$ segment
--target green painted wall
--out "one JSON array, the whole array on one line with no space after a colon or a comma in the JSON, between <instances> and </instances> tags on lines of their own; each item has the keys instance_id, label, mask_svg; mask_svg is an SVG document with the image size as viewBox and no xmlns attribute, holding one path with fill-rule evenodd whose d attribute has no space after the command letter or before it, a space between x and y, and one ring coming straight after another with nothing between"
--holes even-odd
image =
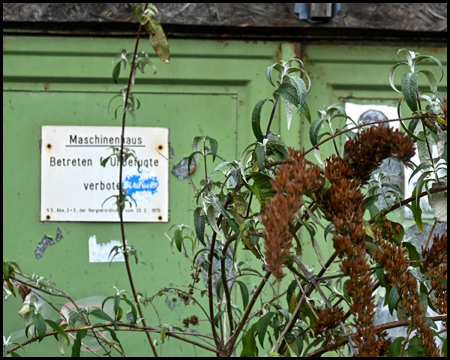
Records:
<instances>
[{"instance_id":1,"label":"green painted wall","mask_svg":"<svg viewBox=\"0 0 450 360\"><path fill-rule=\"evenodd\" d=\"M89 263L89 238L95 235L99 244L121 239L118 223L44 223L39 221L40 197L40 134L42 125L62 125L121 126L107 111L107 103L126 81L124 73L118 86L111 81L112 59L122 48L133 49L134 39L50 37L5 37L3 41L3 122L4 216L3 245L4 259L18 262L25 273L34 273L44 276L84 305L98 305L106 297L114 294L114 287L129 290L125 267L122 262L106 263ZM270 97L273 90L265 77L265 68L281 58L285 60L296 56L293 43L193 40L170 40L171 62L168 66L153 57L158 73L153 77L149 67L146 75L138 75L133 91L142 103L135 121L128 119L128 126L168 127L170 142L175 154L173 164L191 153L193 137L207 134L219 141L219 154L229 160L237 157L254 138L250 124L252 109L259 100ZM350 97L360 100L385 99L390 101L399 97L389 87L387 79L388 70L396 60L396 48L309 45L302 48L302 56L313 83L308 103L313 115L326 104L331 104ZM136 287L147 296L154 296L161 288L190 283L190 265L178 252L172 253L166 234L174 224L190 224L195 206L192 190L187 180L180 181L171 173L169 179L170 223L126 223L127 240L139 250L139 260L145 264L132 265ZM155 301L160 321L151 306L144 309L150 325L165 323L181 327L183 317L202 314L192 305L186 307L177 301L173 310L165 303L172 298L165 295ZM283 109L274 125L288 145L309 147L308 125L296 115L288 133ZM3 334L18 342L24 341L23 322L17 315L22 300L11 297L3 305L4 313ZM151 351L143 334L136 335L123 332L120 336L130 355L150 356ZM201 356L210 354L170 338L161 353L165 356ZM34 251L45 234L54 237L58 226L65 237L57 244L46 249L42 259L36 259ZM26 355L46 356L59 354L54 342L45 338L46 345L29 347ZM314 257L308 234L301 234L305 261L311 265ZM429 53L446 60L446 49L413 49L422 53ZM194 175L194 181L199 182L204 170L201 164ZM150 52L150 46L146 40L141 42L140 49ZM263 123L267 124L269 106L263 109ZM55 320L58 316L49 307L45 312ZM323 255L325 260L329 251L325 249Z\"/></svg>"},{"instance_id":2,"label":"green painted wall","mask_svg":"<svg viewBox=\"0 0 450 360\"><path fill-rule=\"evenodd\" d=\"M89 263L89 238L95 234L98 244L120 239L120 228L118 223L78 223L74 222L44 223L39 221L40 201L40 135L42 125L65 125L120 126L121 122L107 112L108 101L127 83L124 73L118 86L111 79L112 59L122 48L133 49L135 39L50 38L34 37L6 37L3 42L4 58L4 105L3 109L4 151L4 258L18 262L24 272L43 275L84 305L100 305L102 300L115 292L112 286L122 289L129 289L124 263ZM168 66L153 57L158 73L153 76L149 67L145 75L139 74L133 91L141 103L135 122L129 117L127 126L169 127L170 143L174 150L173 164L191 154L193 137L207 134L219 141L219 155L232 160L253 140L250 124L252 107L262 98L269 97L272 91L265 78L264 69L276 61L282 45L278 43L267 43L173 40L170 43L172 61ZM169 174L169 197L170 223L126 223L127 241L139 250L139 260L146 264L132 265L136 288L147 296L154 296L161 288L190 283L190 262L177 252L173 255L166 234L174 224L191 223L195 206L192 189L186 179L182 181ZM162 323L182 327L182 319L195 314L200 316L198 308L181 306L178 300L173 310L165 303L173 298L165 295L155 301ZM11 297L4 305L4 333L16 341L24 341L23 321L17 316L21 301ZM121 333L129 353L135 355L147 355L151 352L144 334ZM181 347L178 341L171 339L162 352L165 356L206 355L206 351L196 350L190 345ZM60 242L46 249L42 259L36 259L34 251L45 234L54 238L59 226L64 236ZM54 343L47 339L48 346L35 346L29 355L57 355L58 351ZM148 324L158 325L159 321L152 307L145 308ZM193 178L198 184L205 170L199 164ZM140 49L150 52L151 48L147 40L141 42ZM57 315L49 308L44 313L56 319ZM70 178L66 182L70 189ZM95 343L88 341L95 349Z\"/></svg>"}]
</instances>

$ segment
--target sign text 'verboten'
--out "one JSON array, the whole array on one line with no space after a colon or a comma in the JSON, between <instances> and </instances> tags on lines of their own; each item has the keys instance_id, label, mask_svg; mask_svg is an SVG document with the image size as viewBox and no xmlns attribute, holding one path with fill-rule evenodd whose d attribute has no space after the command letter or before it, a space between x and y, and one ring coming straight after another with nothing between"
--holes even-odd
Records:
<instances>
[{"instance_id":1,"label":"sign text 'verboten'","mask_svg":"<svg viewBox=\"0 0 450 360\"><path fill-rule=\"evenodd\" d=\"M119 150L121 142L121 127L61 126L42 126L41 163L41 221L88 221L97 222L120 221L114 196L119 195L119 161L117 156L112 156L104 168L100 163L113 153L113 147ZM124 213L124 221L133 222L168 222L168 128L128 127L125 132L124 147L135 152L135 157L129 157L123 164L122 186L132 198L132 207L127 201Z\"/></svg>"}]
</instances>

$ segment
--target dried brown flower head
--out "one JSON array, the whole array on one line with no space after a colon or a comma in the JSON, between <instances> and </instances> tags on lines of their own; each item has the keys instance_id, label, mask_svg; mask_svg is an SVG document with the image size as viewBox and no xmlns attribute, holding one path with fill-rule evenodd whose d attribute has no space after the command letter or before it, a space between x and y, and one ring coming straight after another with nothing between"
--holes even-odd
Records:
<instances>
[{"instance_id":1,"label":"dried brown flower head","mask_svg":"<svg viewBox=\"0 0 450 360\"><path fill-rule=\"evenodd\" d=\"M334 307L331 309L325 309L320 311L318 319L317 319L314 327L314 331L316 338L320 334L324 334L327 330L336 328L343 319L344 315L343 311L341 307Z\"/></svg>"},{"instance_id":2,"label":"dried brown flower head","mask_svg":"<svg viewBox=\"0 0 450 360\"><path fill-rule=\"evenodd\" d=\"M415 154L414 144L413 140L404 133L385 126L371 127L357 135L354 139L346 142L345 149L350 159L349 163L355 177L365 184L370 178L371 173L378 168L383 160L393 156L397 157L400 161L405 162L409 161Z\"/></svg>"},{"instance_id":3,"label":"dried brown flower head","mask_svg":"<svg viewBox=\"0 0 450 360\"><path fill-rule=\"evenodd\" d=\"M438 266L444 262L447 258L447 234L442 234L441 236L435 235L433 239L433 243L430 249L425 249L424 254L425 259L424 266L427 269Z\"/></svg>"},{"instance_id":4,"label":"dried brown flower head","mask_svg":"<svg viewBox=\"0 0 450 360\"><path fill-rule=\"evenodd\" d=\"M265 260L269 269L278 280L284 276L282 269L283 264L285 263L287 254L292 244L292 228L294 216L304 203L302 196L306 193L311 193L320 191L322 189L324 182L320 175L320 169L314 165L310 166L305 162L303 153L289 148L290 155L287 159L287 163L281 166L278 171L276 179L272 182L272 186L276 193L268 202L260 219L265 226L265 231L263 235L265 242Z\"/></svg>"}]
</instances>

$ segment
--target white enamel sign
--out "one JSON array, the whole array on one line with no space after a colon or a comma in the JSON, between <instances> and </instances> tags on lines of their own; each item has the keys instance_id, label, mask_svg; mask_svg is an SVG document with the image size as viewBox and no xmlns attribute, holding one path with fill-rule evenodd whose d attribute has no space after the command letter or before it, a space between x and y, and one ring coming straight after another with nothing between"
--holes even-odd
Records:
<instances>
[{"instance_id":1,"label":"white enamel sign","mask_svg":"<svg viewBox=\"0 0 450 360\"><path fill-rule=\"evenodd\" d=\"M43 126L41 141L41 221L119 222L115 196L119 194L119 164L118 157L112 155L105 167L101 166L102 161L113 154L112 146L120 150L121 136L121 127L61 126ZM123 167L122 186L132 198L131 203L127 202L123 215L125 222L168 222L168 163L169 153L167 128L126 127L124 147L135 152L135 157L128 157Z\"/></svg>"}]
</instances>

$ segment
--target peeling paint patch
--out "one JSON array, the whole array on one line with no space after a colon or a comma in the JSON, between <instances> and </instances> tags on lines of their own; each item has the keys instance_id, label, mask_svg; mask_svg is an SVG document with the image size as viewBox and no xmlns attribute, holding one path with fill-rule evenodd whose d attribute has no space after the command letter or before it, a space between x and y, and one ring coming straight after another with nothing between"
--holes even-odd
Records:
<instances>
[{"instance_id":1,"label":"peeling paint patch","mask_svg":"<svg viewBox=\"0 0 450 360\"><path fill-rule=\"evenodd\" d=\"M196 161L193 157L190 166L190 171L188 171L189 157L184 157L179 163L173 166L172 173L180 180L182 180L188 176L188 172L192 175L195 171L196 167Z\"/></svg>"},{"instance_id":2,"label":"peeling paint patch","mask_svg":"<svg viewBox=\"0 0 450 360\"><path fill-rule=\"evenodd\" d=\"M52 237L50 237L46 235L44 235L43 239L40 241L35 251L35 254L37 259L41 259L47 247L56 244ZM58 243L63 237L62 233L59 227L58 226L55 239Z\"/></svg>"},{"instance_id":3,"label":"peeling paint patch","mask_svg":"<svg viewBox=\"0 0 450 360\"><path fill-rule=\"evenodd\" d=\"M121 241L117 240L111 240L110 242L102 244L98 244L96 239L96 235L94 235L89 238L89 263L104 262L110 262L109 254L114 246L120 246L122 245ZM113 262L124 261L123 254L119 254L114 257Z\"/></svg>"}]
</instances>

